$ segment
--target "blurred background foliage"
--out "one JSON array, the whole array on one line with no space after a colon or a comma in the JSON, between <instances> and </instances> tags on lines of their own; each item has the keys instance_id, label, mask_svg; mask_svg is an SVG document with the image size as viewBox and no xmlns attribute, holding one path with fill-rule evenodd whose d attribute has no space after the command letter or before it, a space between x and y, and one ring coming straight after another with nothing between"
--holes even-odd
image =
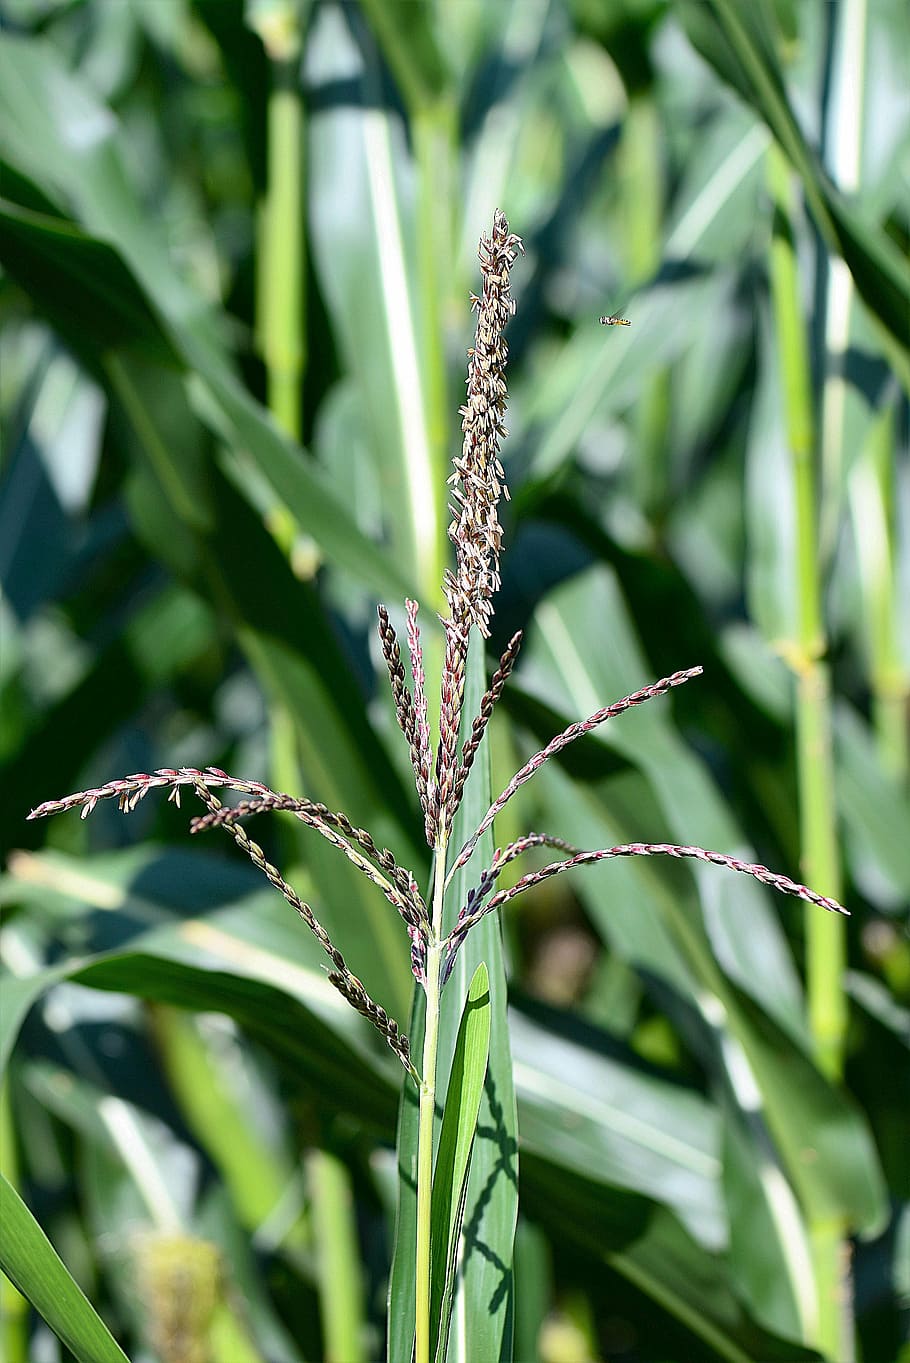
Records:
<instances>
[{"instance_id":1,"label":"blurred background foliage","mask_svg":"<svg viewBox=\"0 0 910 1363\"><path fill-rule=\"evenodd\" d=\"M655 0L364 0L359 4L240 0L4 0L0 55L0 339L3 841L2 1167L130 1358L227 1362L379 1358L394 1230L396 1063L326 986L317 947L230 846L188 839L186 812L150 797L126 820L108 803L91 818L25 823L31 805L129 772L207 763L342 807L425 881L429 860L374 636L375 603L417 594L431 620L446 557L445 471L456 450L477 241L500 205L527 248L514 273L504 573L489 661L520 626L529 636L492 735L493 788L559 727L673 669L703 663L704 678L574 745L504 812L496 842L537 827L592 847L632 840L699 842L802 877L852 907L848 926L716 869L617 861L544 884L506 916L521 1197L510 1311L517 1360L894 1359L910 1290L906 1124L910 1041L908 667L910 663L910 470L907 459L908 19L898 0L659 3ZM399 920L324 844L277 818L256 833L306 895L373 994L406 1026L412 984ZM4 1281L4 1356L13 1363L82 1358L78 1338L64 1346ZM609 311L632 318L628 331L597 325Z\"/></svg>"}]
</instances>

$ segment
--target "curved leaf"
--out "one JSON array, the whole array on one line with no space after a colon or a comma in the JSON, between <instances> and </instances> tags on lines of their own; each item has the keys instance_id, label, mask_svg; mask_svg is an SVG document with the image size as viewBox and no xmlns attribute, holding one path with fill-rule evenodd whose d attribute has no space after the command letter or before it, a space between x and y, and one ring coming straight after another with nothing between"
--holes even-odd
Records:
<instances>
[{"instance_id":1,"label":"curved leaf","mask_svg":"<svg viewBox=\"0 0 910 1363\"><path fill-rule=\"evenodd\" d=\"M0 1175L0 1268L39 1312L80 1363L130 1363L69 1273L37 1222L6 1178Z\"/></svg>"},{"instance_id":2,"label":"curved leaf","mask_svg":"<svg viewBox=\"0 0 910 1363\"><path fill-rule=\"evenodd\" d=\"M94 333L98 349L110 348L111 310L104 305L110 285L103 271L111 252L92 242L95 236L115 247L123 262L115 267L115 278L131 273L158 319L164 344L203 385L210 399L200 407L204 415L228 434L235 450L245 452L300 524L325 550L328 556L374 586L378 581L397 596L408 582L384 553L363 536L324 474L307 462L234 378L219 340L210 308L175 273L154 227L136 199L124 169L126 155L115 116L63 67L52 46L0 35L0 147L25 183L36 180L52 202L72 208L82 232L15 205L7 211L7 228L16 248L11 258L24 288L59 311L54 289L63 260L70 294L78 281L83 290L78 320L84 334L97 318L107 330L105 339ZM137 315L134 287L126 288L130 320ZM55 94L50 102L37 96L41 90ZM80 137L73 132L75 125L91 131ZM48 236L53 236L54 251L48 251Z\"/></svg>"},{"instance_id":3,"label":"curved leaf","mask_svg":"<svg viewBox=\"0 0 910 1363\"><path fill-rule=\"evenodd\" d=\"M769 11L761 6L746 6L738 0L711 0L711 4L686 1L681 9L691 40L712 67L744 97L766 123L800 177L811 212L830 249L840 254L852 273L858 293L882 328L891 358L901 372L906 387L910 382L910 350L906 320L910 312L910 271L885 233L864 221L829 180L803 134L786 95L768 24Z\"/></svg>"},{"instance_id":4,"label":"curved leaf","mask_svg":"<svg viewBox=\"0 0 910 1363\"><path fill-rule=\"evenodd\" d=\"M431 1327L431 1350L438 1363L445 1363L452 1306L455 1290L458 1246L462 1231L467 1191L468 1170L476 1133L478 1112L485 1079L489 1053L490 1023L489 983L485 966L481 963L475 972L465 1003L446 1094L433 1179L432 1202Z\"/></svg>"}]
</instances>

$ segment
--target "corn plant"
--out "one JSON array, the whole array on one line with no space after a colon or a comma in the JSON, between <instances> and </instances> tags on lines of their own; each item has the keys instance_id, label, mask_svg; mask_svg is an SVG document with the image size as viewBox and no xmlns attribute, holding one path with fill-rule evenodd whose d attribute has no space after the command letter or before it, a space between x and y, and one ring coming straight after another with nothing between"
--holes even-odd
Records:
<instances>
[{"instance_id":1,"label":"corn plant","mask_svg":"<svg viewBox=\"0 0 910 1363\"><path fill-rule=\"evenodd\" d=\"M197 796L207 812L192 819L192 833L222 827L304 922L330 960L329 983L384 1037L418 1094L415 1255L413 1265L413 1320L403 1329L406 1340L413 1334L415 1363L445 1362L462 1253L469 1172L489 1054L491 1015L487 966L479 964L465 996L446 1094L438 1086L441 999L463 945L482 920L534 886L567 870L620 857L662 856L698 860L743 873L779 891L840 915L848 913L838 902L766 867L698 846L641 842L584 850L548 833L529 833L496 850L487 866L470 868L467 894L456 894L484 836L510 800L550 758L601 725L698 677L700 666L679 670L602 707L559 733L514 774L461 845L453 841L454 824L493 712L519 656L521 634L511 638L473 716L465 712L465 680L470 648L481 649L490 632L502 544L499 503L508 494L499 452L506 432L506 326L515 309L510 272L523 244L497 209L490 234L480 237L481 293L470 298L477 316L474 343L468 352L467 399L461 408L463 445L453 469L450 537L456 557L442 584L446 601L437 734L430 733L428 689L416 600L405 601L408 671L388 608L378 606L379 635L399 726L407 744L433 869L429 893L422 893L414 873L345 815L311 799L273 791L259 781L232 777L218 767L165 769L131 775L36 806L28 817L33 820L80 807L83 819L103 800L116 799L122 812L132 811L152 790L163 789L179 805L182 791ZM248 833L244 822L256 814L283 810L323 837L384 895L403 921L416 988L423 996L423 1045L417 1057L399 1023L371 997L312 910ZM539 847L558 851L559 858L520 876L505 888L496 885L510 863ZM224 789L247 797L226 807L214 792ZM390 1302L390 1332L401 1328L394 1294Z\"/></svg>"}]
</instances>

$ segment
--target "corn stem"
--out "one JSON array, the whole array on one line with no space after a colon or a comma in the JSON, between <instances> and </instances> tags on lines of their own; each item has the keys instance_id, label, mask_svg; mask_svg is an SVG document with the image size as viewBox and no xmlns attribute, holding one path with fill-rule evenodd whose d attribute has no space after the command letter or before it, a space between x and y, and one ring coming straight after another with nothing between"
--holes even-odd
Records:
<instances>
[{"instance_id":1,"label":"corn stem","mask_svg":"<svg viewBox=\"0 0 910 1363\"><path fill-rule=\"evenodd\" d=\"M784 649L796 678L797 767L802 858L805 876L824 893L838 898L841 880L837 840L831 733L831 699L822 611L816 520L815 433L807 337L800 304L798 265L792 233L791 171L782 153L775 147L769 153L769 182L776 210L771 252L771 292L795 510L797 617L794 635ZM809 1023L819 1065L831 1079L842 1073L847 1017L846 1000L842 985L846 941L843 921L806 912L807 983ZM853 1357L852 1335L843 1308L843 1226L830 1218L809 1220L818 1307L817 1343L828 1357L846 1361Z\"/></svg>"},{"instance_id":2,"label":"corn stem","mask_svg":"<svg viewBox=\"0 0 910 1363\"><path fill-rule=\"evenodd\" d=\"M435 857L431 940L427 951L426 974L426 1016L419 1104L417 1170L416 1301L415 1342L415 1363L430 1363L430 1308L431 1288L430 1275L433 1148L440 1007L440 974L442 961L443 909L445 878L446 842L442 839L437 845Z\"/></svg>"}]
</instances>

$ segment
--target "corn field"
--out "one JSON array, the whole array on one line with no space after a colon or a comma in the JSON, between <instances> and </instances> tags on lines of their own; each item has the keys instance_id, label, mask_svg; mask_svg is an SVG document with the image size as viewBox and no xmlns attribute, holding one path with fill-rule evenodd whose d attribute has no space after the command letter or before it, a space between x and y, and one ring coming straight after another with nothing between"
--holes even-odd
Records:
<instances>
[{"instance_id":1,"label":"corn field","mask_svg":"<svg viewBox=\"0 0 910 1363\"><path fill-rule=\"evenodd\" d=\"M898 0L501 0L3 0L0 28L0 743L5 808L0 888L0 1357L16 1363L910 1363L910 919L910 196L910 22Z\"/></svg>"}]
</instances>

